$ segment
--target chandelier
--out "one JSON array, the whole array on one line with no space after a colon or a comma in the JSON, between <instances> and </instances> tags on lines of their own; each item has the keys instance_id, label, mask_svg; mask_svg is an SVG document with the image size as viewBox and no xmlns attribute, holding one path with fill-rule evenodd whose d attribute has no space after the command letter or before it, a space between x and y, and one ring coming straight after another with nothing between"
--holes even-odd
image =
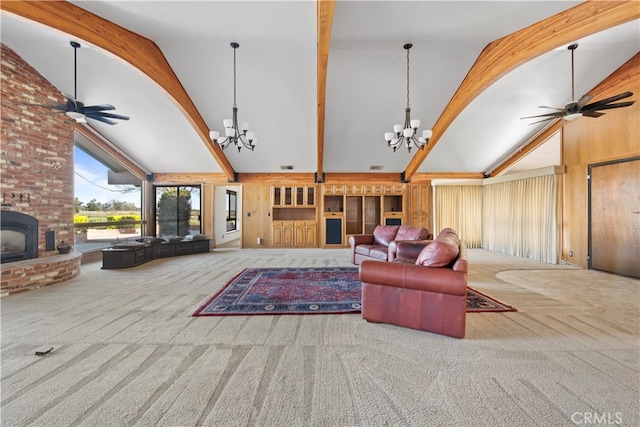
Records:
<instances>
[{"instance_id":1,"label":"chandelier","mask_svg":"<svg viewBox=\"0 0 640 427\"><path fill-rule=\"evenodd\" d=\"M420 149L423 149L428 143L432 135L432 130L424 130L421 137L416 137L420 123L420 119L411 120L410 115L411 110L409 100L410 96L409 91L409 51L412 47L412 43L408 43L403 46L407 53L407 102L405 112L405 119L404 126L397 124L394 125L393 132L385 132L385 138L389 147L393 147L394 152L404 144L410 153L412 143Z\"/></svg>"},{"instance_id":2,"label":"chandelier","mask_svg":"<svg viewBox=\"0 0 640 427\"><path fill-rule=\"evenodd\" d=\"M225 134L221 139L219 131L210 131L210 137L214 143L219 144L223 150L232 143L236 146L239 152L243 146L249 150L253 151L255 147L254 143L257 139L254 132L249 132L249 123L245 122L238 124L237 113L238 110L236 100L236 51L240 44L233 42L229 44L234 50L234 75L233 91L234 97L232 119L226 119L222 121L225 129Z\"/></svg>"}]
</instances>

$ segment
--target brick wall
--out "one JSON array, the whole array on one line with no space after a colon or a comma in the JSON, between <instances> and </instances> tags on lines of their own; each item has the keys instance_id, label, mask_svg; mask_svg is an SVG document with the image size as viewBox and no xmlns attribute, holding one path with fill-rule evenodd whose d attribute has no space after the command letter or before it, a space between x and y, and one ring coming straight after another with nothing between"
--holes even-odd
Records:
<instances>
[{"instance_id":1,"label":"brick wall","mask_svg":"<svg viewBox=\"0 0 640 427\"><path fill-rule=\"evenodd\" d=\"M2 210L14 210L33 216L39 220L38 257L57 255L56 251L45 251L45 230L55 230L56 245L62 240L73 245L74 187L74 146L73 121L60 113L50 115L50 110L23 104L31 103L63 102L64 98L57 89L12 50L0 43L1 53L0 76L1 80L0 179Z\"/></svg>"}]
</instances>

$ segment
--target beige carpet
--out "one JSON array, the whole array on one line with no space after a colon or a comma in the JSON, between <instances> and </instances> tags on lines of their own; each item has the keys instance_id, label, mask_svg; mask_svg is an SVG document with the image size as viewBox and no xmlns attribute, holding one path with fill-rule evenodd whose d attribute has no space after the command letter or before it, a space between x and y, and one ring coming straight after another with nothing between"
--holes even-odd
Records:
<instances>
[{"instance_id":1,"label":"beige carpet","mask_svg":"<svg viewBox=\"0 0 640 427\"><path fill-rule=\"evenodd\" d=\"M640 281L599 272L549 265L481 250L470 250L470 285L516 307L519 312L467 314L467 337L462 340L387 325L366 323L358 314L343 315L190 317L193 311L244 267L303 266L349 266L348 250L229 250L155 261L129 270L101 270L99 263L83 266L82 274L73 281L1 299L1 426L153 426L384 426L554 426L587 425L586 419L633 427L639 425L640 347L639 341ZM52 354L38 358L33 352L54 347Z\"/></svg>"}]
</instances>

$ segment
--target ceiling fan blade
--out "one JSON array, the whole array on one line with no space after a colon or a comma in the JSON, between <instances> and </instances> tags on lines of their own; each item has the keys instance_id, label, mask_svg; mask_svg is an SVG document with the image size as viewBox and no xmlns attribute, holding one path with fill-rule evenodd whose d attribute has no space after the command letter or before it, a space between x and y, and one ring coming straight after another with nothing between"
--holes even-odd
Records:
<instances>
[{"instance_id":1,"label":"ceiling fan blade","mask_svg":"<svg viewBox=\"0 0 640 427\"><path fill-rule=\"evenodd\" d=\"M611 97L600 100L585 106L587 107L598 104L599 105L607 104L613 102L632 96L634 94L631 92L625 92Z\"/></svg>"},{"instance_id":2,"label":"ceiling fan blade","mask_svg":"<svg viewBox=\"0 0 640 427\"><path fill-rule=\"evenodd\" d=\"M86 115L91 118L96 117L110 118L124 120L129 120L129 117L127 116L116 114L104 112L86 112L85 110Z\"/></svg>"},{"instance_id":3,"label":"ceiling fan blade","mask_svg":"<svg viewBox=\"0 0 640 427\"><path fill-rule=\"evenodd\" d=\"M104 117L92 114L88 114L90 115L86 115L86 117L97 121L103 122L108 124L113 125L117 124L117 123Z\"/></svg>"},{"instance_id":4,"label":"ceiling fan blade","mask_svg":"<svg viewBox=\"0 0 640 427\"><path fill-rule=\"evenodd\" d=\"M526 119L543 117L547 117L551 118L558 117L562 117L564 114L564 110L562 110L562 111L544 114L538 115L533 116L521 117L521 119Z\"/></svg>"},{"instance_id":5,"label":"ceiling fan blade","mask_svg":"<svg viewBox=\"0 0 640 427\"><path fill-rule=\"evenodd\" d=\"M580 109L588 103L593 97L593 95L589 94L585 94L579 99L576 105L578 109Z\"/></svg>"},{"instance_id":6,"label":"ceiling fan blade","mask_svg":"<svg viewBox=\"0 0 640 427\"><path fill-rule=\"evenodd\" d=\"M627 101L629 102L624 102L613 104L608 104L594 107L586 106L583 110L583 112L597 111L601 110L605 110L617 108L627 107L632 105L636 102L634 101Z\"/></svg>"},{"instance_id":7,"label":"ceiling fan blade","mask_svg":"<svg viewBox=\"0 0 640 427\"><path fill-rule=\"evenodd\" d=\"M47 108L63 112L67 111L67 106L63 104L57 103L44 104L32 103L21 103L19 104Z\"/></svg>"},{"instance_id":8,"label":"ceiling fan blade","mask_svg":"<svg viewBox=\"0 0 640 427\"><path fill-rule=\"evenodd\" d=\"M83 109L84 112L88 112L106 110L115 110L115 106L108 104L101 104L99 105L85 106Z\"/></svg>"},{"instance_id":9,"label":"ceiling fan blade","mask_svg":"<svg viewBox=\"0 0 640 427\"><path fill-rule=\"evenodd\" d=\"M587 112L582 112L583 116L588 117L597 118L605 114L606 113L601 113L594 111L589 111Z\"/></svg>"},{"instance_id":10,"label":"ceiling fan blade","mask_svg":"<svg viewBox=\"0 0 640 427\"><path fill-rule=\"evenodd\" d=\"M531 125L536 124L552 120L554 120L558 119L562 116L558 116L554 117L550 117L537 121L528 124Z\"/></svg>"},{"instance_id":11,"label":"ceiling fan blade","mask_svg":"<svg viewBox=\"0 0 640 427\"><path fill-rule=\"evenodd\" d=\"M623 99L633 95L630 91L625 93L621 94L608 98L589 104L584 107L586 109L597 109L602 106L609 104L612 102L617 101L621 99Z\"/></svg>"},{"instance_id":12,"label":"ceiling fan blade","mask_svg":"<svg viewBox=\"0 0 640 427\"><path fill-rule=\"evenodd\" d=\"M565 110L562 108L561 108L546 106L538 106L537 108L554 109L552 110L563 111Z\"/></svg>"}]
</instances>

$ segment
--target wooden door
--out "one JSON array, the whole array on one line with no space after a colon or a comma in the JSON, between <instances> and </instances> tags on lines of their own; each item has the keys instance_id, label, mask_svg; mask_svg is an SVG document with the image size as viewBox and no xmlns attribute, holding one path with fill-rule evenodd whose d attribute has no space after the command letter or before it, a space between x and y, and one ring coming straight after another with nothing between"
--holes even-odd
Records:
<instances>
[{"instance_id":1,"label":"wooden door","mask_svg":"<svg viewBox=\"0 0 640 427\"><path fill-rule=\"evenodd\" d=\"M590 257L589 268L640 278L640 156L620 161L589 165L589 198L589 249Z\"/></svg>"},{"instance_id":2,"label":"wooden door","mask_svg":"<svg viewBox=\"0 0 640 427\"><path fill-rule=\"evenodd\" d=\"M271 245L270 190L269 185L251 185L243 185L242 194L242 203L243 213L238 213L238 215L243 215L242 222L242 248L269 248ZM260 238L260 244L258 244L258 238Z\"/></svg>"}]
</instances>

